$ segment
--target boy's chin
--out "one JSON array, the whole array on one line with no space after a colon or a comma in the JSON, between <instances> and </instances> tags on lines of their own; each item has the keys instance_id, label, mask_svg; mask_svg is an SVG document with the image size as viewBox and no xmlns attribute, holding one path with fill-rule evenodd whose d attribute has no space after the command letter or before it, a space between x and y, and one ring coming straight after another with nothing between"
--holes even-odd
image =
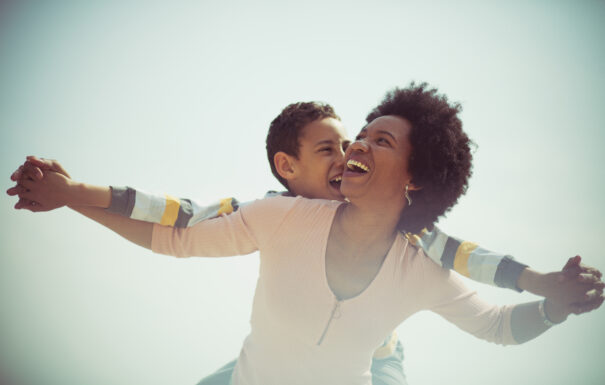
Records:
<instances>
[{"instance_id":1,"label":"boy's chin","mask_svg":"<svg viewBox=\"0 0 605 385\"><path fill-rule=\"evenodd\" d=\"M331 195L330 199L335 200L343 201L345 200L345 196L341 193L339 186L338 187L330 185Z\"/></svg>"}]
</instances>

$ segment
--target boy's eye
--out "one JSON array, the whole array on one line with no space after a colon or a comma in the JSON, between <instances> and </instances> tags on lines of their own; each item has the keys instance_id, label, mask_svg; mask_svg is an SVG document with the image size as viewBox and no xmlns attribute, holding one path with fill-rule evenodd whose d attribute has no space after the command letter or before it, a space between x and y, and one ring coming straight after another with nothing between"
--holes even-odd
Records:
<instances>
[{"instance_id":1,"label":"boy's eye","mask_svg":"<svg viewBox=\"0 0 605 385\"><path fill-rule=\"evenodd\" d=\"M332 148L328 147L324 148L322 148L318 151L323 152L325 152L330 153L332 150Z\"/></svg>"}]
</instances>

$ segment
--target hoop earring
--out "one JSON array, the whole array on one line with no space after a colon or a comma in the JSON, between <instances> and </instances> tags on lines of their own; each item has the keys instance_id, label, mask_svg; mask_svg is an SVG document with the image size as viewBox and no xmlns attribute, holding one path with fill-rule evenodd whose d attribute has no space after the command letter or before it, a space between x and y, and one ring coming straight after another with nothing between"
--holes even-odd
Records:
<instances>
[{"instance_id":1,"label":"hoop earring","mask_svg":"<svg viewBox=\"0 0 605 385\"><path fill-rule=\"evenodd\" d=\"M410 196L409 195L408 188L409 190L409 184L406 184L405 188L405 192L404 195L408 202L408 206L411 206L412 204L412 200Z\"/></svg>"}]
</instances>

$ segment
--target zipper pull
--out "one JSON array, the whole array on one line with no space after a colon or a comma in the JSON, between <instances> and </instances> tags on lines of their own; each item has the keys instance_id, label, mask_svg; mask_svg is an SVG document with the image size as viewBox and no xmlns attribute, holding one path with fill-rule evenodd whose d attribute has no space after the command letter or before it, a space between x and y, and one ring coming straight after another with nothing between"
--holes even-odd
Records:
<instances>
[{"instance_id":1,"label":"zipper pull","mask_svg":"<svg viewBox=\"0 0 605 385\"><path fill-rule=\"evenodd\" d=\"M340 306L342 301L337 298L335 298L336 301L333 308L332 309L331 313L323 332L318 342L317 343L318 347L322 343L328 330L333 319L340 318L341 314L340 310Z\"/></svg>"}]
</instances>

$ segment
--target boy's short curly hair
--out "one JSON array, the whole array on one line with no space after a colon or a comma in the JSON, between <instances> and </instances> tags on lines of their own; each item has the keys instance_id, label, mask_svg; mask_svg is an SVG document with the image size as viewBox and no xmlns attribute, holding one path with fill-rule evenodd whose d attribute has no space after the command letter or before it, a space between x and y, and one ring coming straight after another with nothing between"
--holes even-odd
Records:
<instances>
[{"instance_id":1,"label":"boy's short curly hair","mask_svg":"<svg viewBox=\"0 0 605 385\"><path fill-rule=\"evenodd\" d=\"M339 120L341 119L335 112L332 106L326 103L313 101L311 102L303 102L293 103L285 107L277 117L271 122L266 141L266 145L267 155L273 175L289 190L286 180L278 174L273 160L276 153L281 151L287 154L298 158L300 145L299 138L304 127L312 122L326 118L333 118Z\"/></svg>"},{"instance_id":2,"label":"boy's short curly hair","mask_svg":"<svg viewBox=\"0 0 605 385\"><path fill-rule=\"evenodd\" d=\"M409 138L412 149L408 164L413 184L421 189L408 192L413 202L403 211L398 227L403 231L417 233L425 228L432 230L435 222L450 209L467 190L468 181L472 173L472 158L471 147L473 143L464 132L458 114L461 110L460 103L450 103L445 95L438 94L436 88L429 88L425 82L417 86L414 82L404 89L399 88L389 91L381 103L369 113L366 119L368 123L381 116L392 115L407 119L412 126Z\"/></svg>"}]
</instances>

